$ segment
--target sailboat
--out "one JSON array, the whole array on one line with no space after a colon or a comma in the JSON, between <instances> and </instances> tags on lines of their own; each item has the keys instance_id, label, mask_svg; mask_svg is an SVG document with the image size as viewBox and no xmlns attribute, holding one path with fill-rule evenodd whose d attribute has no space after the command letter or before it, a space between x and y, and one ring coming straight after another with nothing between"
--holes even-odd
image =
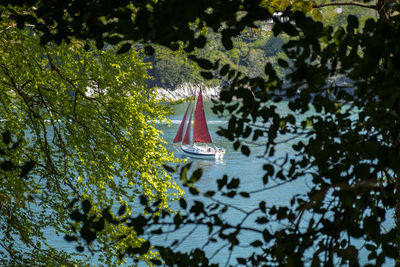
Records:
<instances>
[{"instance_id":1,"label":"sailboat","mask_svg":"<svg viewBox=\"0 0 400 267\"><path fill-rule=\"evenodd\" d=\"M176 135L173 141L175 143L181 143L181 149L184 154L188 156L193 158L210 159L222 159L225 153L224 149L216 147L212 142L210 134L208 130L207 122L205 117L203 100L202 93L201 89L200 89L196 104L194 110L193 137L192 141L191 135L192 129L191 124L192 126L191 120L192 122L193 109L191 110L189 118L187 124L185 135L183 135L184 130L186 123L186 119L192 103L189 103L179 127Z\"/></svg>"}]
</instances>

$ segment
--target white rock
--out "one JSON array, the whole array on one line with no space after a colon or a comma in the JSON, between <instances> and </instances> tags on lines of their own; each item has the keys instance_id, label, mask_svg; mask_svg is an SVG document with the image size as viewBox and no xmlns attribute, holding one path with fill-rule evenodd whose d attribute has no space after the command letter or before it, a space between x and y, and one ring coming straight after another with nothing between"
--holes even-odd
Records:
<instances>
[{"instance_id":1,"label":"white rock","mask_svg":"<svg viewBox=\"0 0 400 267\"><path fill-rule=\"evenodd\" d=\"M201 87L203 94L204 99L213 99L218 98L221 90L220 86L214 87L207 87L201 84L184 83L184 84L179 85L172 91L162 88L157 88L156 91L157 91L156 98L158 100L175 101L177 100L195 96L198 92Z\"/></svg>"}]
</instances>

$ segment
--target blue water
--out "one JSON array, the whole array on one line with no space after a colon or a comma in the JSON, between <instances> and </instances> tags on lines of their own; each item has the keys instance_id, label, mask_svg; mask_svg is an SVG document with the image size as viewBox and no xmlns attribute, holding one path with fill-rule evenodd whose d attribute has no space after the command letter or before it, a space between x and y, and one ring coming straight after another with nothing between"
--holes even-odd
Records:
<instances>
[{"instance_id":1,"label":"blue water","mask_svg":"<svg viewBox=\"0 0 400 267\"><path fill-rule=\"evenodd\" d=\"M265 161L259 158L264 153L265 147L262 142L258 145L251 145L251 155L248 157L233 149L231 142L215 134L219 127L227 126L228 118L221 118L212 113L211 109L212 103L206 101L205 110L209 129L213 141L218 147L222 147L227 151L223 161L189 159L192 164L192 170L203 168L203 176L196 185L200 191L217 190L216 180L227 174L229 178L236 177L241 178L240 191L257 191L264 187L262 178L265 173L262 167ZM177 250L186 251L196 248L203 248L209 257L212 257L212 262L223 265L237 265L236 257L245 257L250 255L256 250L248 244L258 239L262 240L259 234L247 232L240 235L240 247L235 248L231 255L227 247L220 243L203 246L207 240L208 229L200 227L193 231L193 227L187 227L164 238L154 238L150 241L165 245L176 239L184 239ZM306 194L311 184L311 179L306 177L281 186L252 194L250 199L239 197L232 199L216 196L215 198L245 211L249 211L258 207L260 201L265 201L267 206L278 205L288 205L292 197L296 194ZM187 104L174 105L174 115L170 117L172 122L171 127L159 126L164 132L164 138L167 142L171 143L179 126ZM241 222L244 215L240 210L230 208L225 217L230 223ZM277 147L275 157L280 157L292 152L290 143L284 143ZM258 214L253 214L244 221L242 226L256 227L261 228L254 221ZM200 200L206 203L211 203L207 198L185 194L187 201ZM368 253L361 248L359 259L362 265L369 263L367 259ZM170 149L176 152L176 157L184 157L175 146L169 145ZM277 107L283 113L288 112L285 103ZM394 262L389 260L385 266L393 266ZM267 187L276 185L272 181ZM359 244L363 242L355 240L355 245ZM392 220L388 217L389 225ZM267 227L278 227L273 225Z\"/></svg>"},{"instance_id":2,"label":"blue water","mask_svg":"<svg viewBox=\"0 0 400 267\"><path fill-rule=\"evenodd\" d=\"M189 159L192 164L191 171L202 167L203 175L196 185L200 191L217 190L216 180L227 174L229 178L236 177L241 178L240 191L257 191L264 187L262 180L264 173L262 167L265 161L257 157L264 154L265 148L262 143L258 145L251 145L251 155L247 157L234 150L231 142L216 134L217 129L227 125L228 118L221 118L212 113L211 109L212 103L205 101L205 109L209 130L214 144L225 149L226 153L222 161ZM224 266L230 264L237 265L236 257L247 257L256 250L248 244L258 239L262 239L261 235L247 232L240 235L240 247L235 248L231 255L225 244L218 243L204 246L208 239L208 228L200 227L195 229L191 225L178 231L165 236L150 237L151 244L169 245L175 240L181 240L177 250L186 252L195 248L203 248L206 252L207 256L211 258L211 262ZM250 199L239 197L229 199L216 195L215 199L239 208L237 209L231 208L223 217L232 223L241 222L245 214L239 210L249 211L258 207L260 201L265 201L267 206L278 205L288 205L291 198L296 194L308 192L311 182L309 178L301 178L296 181L278 187L252 194ZM164 132L163 138L169 143L168 148L173 151L176 157L185 158L172 142L180 123L186 108L186 104L174 105L174 115L170 116L171 122L171 127L161 124L156 126ZM64 249L71 252L75 250L73 245L63 241L61 237L54 236L52 242L57 243L56 247ZM278 147L276 158L291 152L291 146L287 142ZM259 227L254 221L258 214L253 214L244 221L242 226ZM210 204L210 200L203 197L186 194L185 197L188 203L197 199ZM360 260L363 266L368 263L366 251L361 249L360 254ZM178 210L179 206L175 203L171 203L172 208ZM90 264L97 265L97 261L94 257ZM285 113L285 104L278 108ZM393 266L394 262L387 262L385 266ZM179 178L175 177L176 181L180 184ZM273 181L267 186L274 186ZM133 263L129 259L127 264ZM142 262L139 266L146 266ZM277 227L272 225L267 227Z\"/></svg>"}]
</instances>

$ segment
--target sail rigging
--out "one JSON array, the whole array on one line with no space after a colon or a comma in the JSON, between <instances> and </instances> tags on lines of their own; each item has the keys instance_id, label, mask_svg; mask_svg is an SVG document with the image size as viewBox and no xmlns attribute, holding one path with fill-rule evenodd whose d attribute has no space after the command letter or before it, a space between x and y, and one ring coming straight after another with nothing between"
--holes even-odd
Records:
<instances>
[{"instance_id":1,"label":"sail rigging","mask_svg":"<svg viewBox=\"0 0 400 267\"><path fill-rule=\"evenodd\" d=\"M194 121L194 142L197 143L212 143L211 137L209 132L205 115L204 111L204 107L202 95L202 91L200 88L200 90L195 110Z\"/></svg>"},{"instance_id":2,"label":"sail rigging","mask_svg":"<svg viewBox=\"0 0 400 267\"><path fill-rule=\"evenodd\" d=\"M185 145L190 144L191 142L191 122L193 110L192 110L189 118L187 127L184 138L182 144Z\"/></svg>"},{"instance_id":3,"label":"sail rigging","mask_svg":"<svg viewBox=\"0 0 400 267\"><path fill-rule=\"evenodd\" d=\"M183 118L181 122L177 133L173 141L174 143L178 143L182 141L184 127L186 123L186 119L188 111L191 106L191 104L190 102L186 110Z\"/></svg>"}]
</instances>

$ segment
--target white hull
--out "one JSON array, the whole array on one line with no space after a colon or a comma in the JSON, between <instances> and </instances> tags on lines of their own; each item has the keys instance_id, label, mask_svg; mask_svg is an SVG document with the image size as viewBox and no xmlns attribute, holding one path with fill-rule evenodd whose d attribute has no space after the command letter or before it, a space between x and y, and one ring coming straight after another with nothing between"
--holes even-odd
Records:
<instances>
[{"instance_id":1,"label":"white hull","mask_svg":"<svg viewBox=\"0 0 400 267\"><path fill-rule=\"evenodd\" d=\"M206 159L222 159L225 153L224 149L215 148L208 146L187 145L182 145L181 148L182 152L186 155L193 158Z\"/></svg>"}]
</instances>

